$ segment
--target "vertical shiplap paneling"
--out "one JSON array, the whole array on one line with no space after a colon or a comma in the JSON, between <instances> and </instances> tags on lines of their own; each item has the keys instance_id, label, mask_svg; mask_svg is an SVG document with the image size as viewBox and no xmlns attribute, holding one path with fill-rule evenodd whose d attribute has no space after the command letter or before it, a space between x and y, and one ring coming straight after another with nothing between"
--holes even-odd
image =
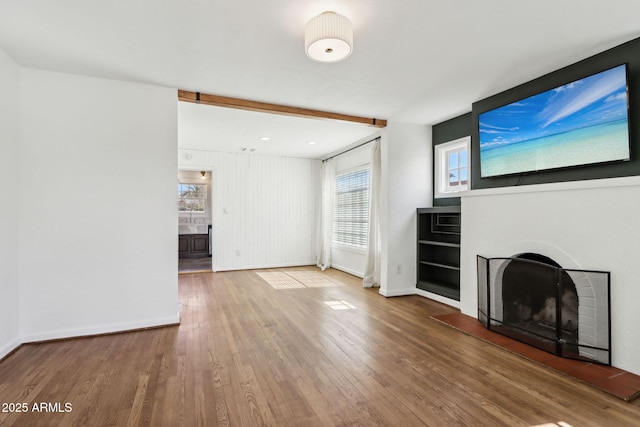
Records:
<instances>
[{"instance_id":1,"label":"vertical shiplap paneling","mask_svg":"<svg viewBox=\"0 0 640 427\"><path fill-rule=\"evenodd\" d=\"M218 179L214 183L213 193L214 203L219 202L217 209L214 210L213 222L214 234L214 244L215 250L213 254L214 260L214 267L231 265L231 253L229 248L232 247L232 229L230 212L232 212L232 208L229 204L230 197L233 180L229 173L234 168L231 162L235 159L226 153L219 153L215 175Z\"/></svg>"},{"instance_id":2,"label":"vertical shiplap paneling","mask_svg":"<svg viewBox=\"0 0 640 427\"><path fill-rule=\"evenodd\" d=\"M235 178L238 186L236 194L236 198L237 204L233 213L233 223L235 250L235 259L233 263L233 268L241 268L247 264L251 265L251 261L252 255L248 249L248 244L250 233L250 227L252 218L249 214L253 211L252 206L250 173L246 172L251 170L251 157L246 155L236 154L236 163Z\"/></svg>"},{"instance_id":3,"label":"vertical shiplap paneling","mask_svg":"<svg viewBox=\"0 0 640 427\"><path fill-rule=\"evenodd\" d=\"M214 239L214 265L217 270L224 270L311 264L315 262L315 232L318 188L318 161L313 160L259 155L255 154L210 152L199 150L180 150L180 168L213 169L213 217ZM186 153L192 155L188 161Z\"/></svg>"},{"instance_id":4,"label":"vertical shiplap paneling","mask_svg":"<svg viewBox=\"0 0 640 427\"><path fill-rule=\"evenodd\" d=\"M301 196L292 201L291 220L296 223L299 229L305 229L311 231L305 236L304 247L292 249L291 257L299 257L304 253L307 260L315 261L315 252L313 243L315 230L314 224L315 210L311 210L309 215L308 205L309 199L313 200L316 196L314 191L315 185L312 179L313 165L313 161L307 158L304 163L299 163L291 168L292 174L295 174L291 178L291 185L295 187L295 191ZM295 179L296 175L300 179Z\"/></svg>"},{"instance_id":5,"label":"vertical shiplap paneling","mask_svg":"<svg viewBox=\"0 0 640 427\"><path fill-rule=\"evenodd\" d=\"M290 229L295 228L295 224L291 224L288 220L287 216L288 208L292 200L296 196L288 188L288 170L287 159L282 158L278 159L272 159L269 169L274 176L276 184L275 187L280 194L288 194L290 197L282 198L280 203L276 204L272 210L272 218L273 224L277 224L280 232L272 227L271 231L273 240L271 246L272 256L279 258L283 258L287 257L289 248L297 242L293 241L290 237ZM276 173L276 168L280 168L280 172Z\"/></svg>"},{"instance_id":6,"label":"vertical shiplap paneling","mask_svg":"<svg viewBox=\"0 0 640 427\"><path fill-rule=\"evenodd\" d=\"M262 161L261 163L254 155L250 155L251 162L249 171L251 184L248 189L252 202L253 200L252 209L246 213L249 230L249 240L248 245L251 249L251 258L247 260L249 265L254 265L267 264L265 258L269 250L265 245L265 235L268 235L268 231L263 225L263 221L270 222L268 207L272 204L268 202L272 199L271 194L265 194L265 188L263 188L263 184L266 179ZM277 203L273 199L271 203Z\"/></svg>"}]
</instances>

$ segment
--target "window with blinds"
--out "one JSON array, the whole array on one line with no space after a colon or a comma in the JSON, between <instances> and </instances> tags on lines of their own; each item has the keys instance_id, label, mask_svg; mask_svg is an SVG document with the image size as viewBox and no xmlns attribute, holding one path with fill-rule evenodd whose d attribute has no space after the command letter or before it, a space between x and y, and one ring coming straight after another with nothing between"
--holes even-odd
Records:
<instances>
[{"instance_id":1,"label":"window with blinds","mask_svg":"<svg viewBox=\"0 0 640 427\"><path fill-rule=\"evenodd\" d=\"M336 197L334 207L333 242L341 244L364 248L367 246L367 236L369 209L369 199L370 169L366 168L342 174L336 176Z\"/></svg>"}]
</instances>

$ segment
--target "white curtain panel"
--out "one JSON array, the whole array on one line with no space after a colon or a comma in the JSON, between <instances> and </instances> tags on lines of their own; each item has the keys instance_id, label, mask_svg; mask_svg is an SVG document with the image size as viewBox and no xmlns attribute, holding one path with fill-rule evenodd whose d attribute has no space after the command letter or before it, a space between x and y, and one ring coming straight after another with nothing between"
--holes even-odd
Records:
<instances>
[{"instance_id":1,"label":"white curtain panel","mask_svg":"<svg viewBox=\"0 0 640 427\"><path fill-rule=\"evenodd\" d=\"M381 172L381 156L380 137L373 142L371 153L371 172L370 195L370 208L368 230L368 245L366 255L366 262L363 280L363 287L376 287L380 286L381 245L380 234L379 209Z\"/></svg>"},{"instance_id":2,"label":"white curtain panel","mask_svg":"<svg viewBox=\"0 0 640 427\"><path fill-rule=\"evenodd\" d=\"M321 216L319 224L318 241L318 257L317 264L323 271L327 268L331 267L331 251L333 227L333 219L335 192L335 183L336 165L332 158L323 162L321 172L322 179L321 186Z\"/></svg>"}]
</instances>

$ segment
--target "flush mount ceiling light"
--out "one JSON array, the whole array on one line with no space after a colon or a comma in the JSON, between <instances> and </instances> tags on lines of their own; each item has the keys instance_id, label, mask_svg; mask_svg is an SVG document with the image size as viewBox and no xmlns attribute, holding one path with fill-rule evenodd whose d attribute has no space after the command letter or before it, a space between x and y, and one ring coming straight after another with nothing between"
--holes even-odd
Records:
<instances>
[{"instance_id":1,"label":"flush mount ceiling light","mask_svg":"<svg viewBox=\"0 0 640 427\"><path fill-rule=\"evenodd\" d=\"M353 26L350 20L344 16L331 11L327 11L311 19L307 24L305 28L305 47L307 56L316 61L329 63L340 61L348 57L352 53L353 39Z\"/></svg>"}]
</instances>

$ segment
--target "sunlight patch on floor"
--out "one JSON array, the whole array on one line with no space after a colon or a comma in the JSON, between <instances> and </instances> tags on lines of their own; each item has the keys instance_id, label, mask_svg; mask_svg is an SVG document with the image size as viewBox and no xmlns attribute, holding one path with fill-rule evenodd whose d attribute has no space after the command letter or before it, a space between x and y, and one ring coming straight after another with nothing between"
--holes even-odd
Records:
<instances>
[{"instance_id":1,"label":"sunlight patch on floor","mask_svg":"<svg viewBox=\"0 0 640 427\"><path fill-rule=\"evenodd\" d=\"M324 303L334 310L339 310L356 309L356 307L348 302L343 300L339 301L325 301Z\"/></svg>"},{"instance_id":2,"label":"sunlight patch on floor","mask_svg":"<svg viewBox=\"0 0 640 427\"><path fill-rule=\"evenodd\" d=\"M315 271L301 270L292 270L287 272L287 274L294 278L307 287L332 287L341 286L343 285L332 280L324 274L320 272Z\"/></svg>"},{"instance_id":3,"label":"sunlight patch on floor","mask_svg":"<svg viewBox=\"0 0 640 427\"><path fill-rule=\"evenodd\" d=\"M340 283L332 280L322 273L313 271L303 270L289 270L285 272L257 272L256 274L259 276L275 289L315 288L326 287L331 287L344 286Z\"/></svg>"},{"instance_id":4,"label":"sunlight patch on floor","mask_svg":"<svg viewBox=\"0 0 640 427\"><path fill-rule=\"evenodd\" d=\"M297 280L282 272L260 272L255 274L257 274L270 285L275 289L286 289L305 288L305 286Z\"/></svg>"}]
</instances>

